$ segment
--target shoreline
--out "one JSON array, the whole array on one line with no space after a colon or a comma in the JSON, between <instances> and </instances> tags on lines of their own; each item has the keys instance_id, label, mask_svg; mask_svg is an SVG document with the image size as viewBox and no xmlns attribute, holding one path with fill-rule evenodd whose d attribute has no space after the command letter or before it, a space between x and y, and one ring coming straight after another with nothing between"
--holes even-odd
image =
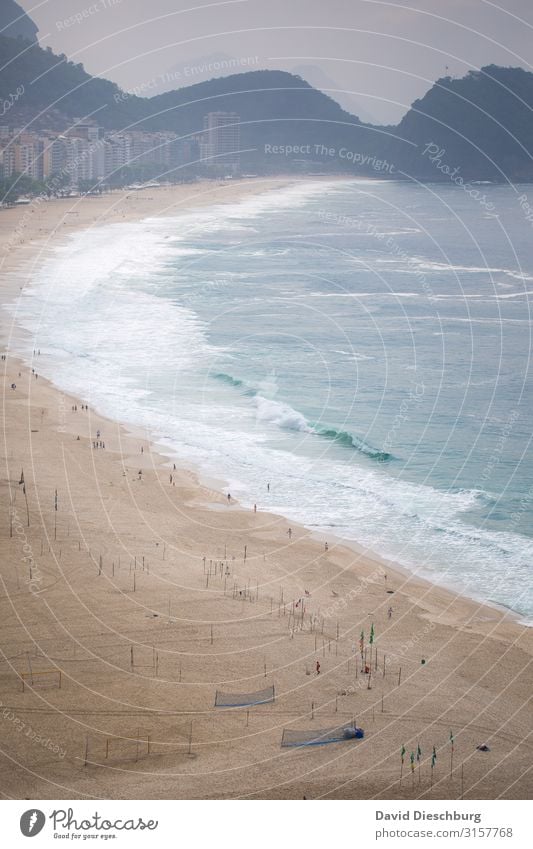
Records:
<instances>
[{"instance_id":1,"label":"shoreline","mask_svg":"<svg viewBox=\"0 0 533 849\"><path fill-rule=\"evenodd\" d=\"M133 201L133 205L124 212L112 212L123 217L113 223L141 222L144 218L154 216L163 218L174 217L169 208L181 207L192 188L193 209L199 209L221 203L231 203L247 197L308 183L345 181L351 178L343 175L337 178L325 174L322 179L307 177L256 178L248 181L205 181L177 186L164 186L150 190L155 197L131 190L115 190L103 196L56 199L52 202L65 206L96 205L105 209L99 211L96 219L89 210L88 221L84 216L70 225L71 233L52 234L52 249L61 245L74 233L104 226L108 216L106 200L113 201L112 208L117 204ZM299 522L323 544L327 537L335 540L335 544L349 547L357 554L398 572L406 577L413 577L426 584L433 585L450 593L497 610L512 617L521 627L533 628L533 620L530 614L523 613L501 602L466 593L452 582L438 583L438 575L433 575L430 568L421 573L416 567L396 561L393 557L386 557L371 549L365 549L358 541L314 530ZM180 463L194 473L199 484L212 488L216 485L220 493L229 484L216 475L204 475L194 462L180 458ZM141 433L142 425L122 422L113 415L100 411L103 417L123 425L130 434ZM150 439L158 452L164 457L166 453L160 445L156 433L149 436L147 430L145 437ZM10 275L12 284L9 296L15 301L16 275ZM17 334L28 334L25 330L13 321ZM163 193L165 202L163 212L161 208L159 191ZM4 321L0 321L0 339L4 334ZM138 207L137 201L141 202L143 213ZM284 517L288 524L294 520Z\"/></svg>"},{"instance_id":2,"label":"shoreline","mask_svg":"<svg viewBox=\"0 0 533 849\"><path fill-rule=\"evenodd\" d=\"M390 744L390 751L380 742L380 777L377 783L369 772L372 754L368 746L357 751L357 763L362 763L362 777L356 788L360 796L366 792L365 783L378 795L384 787L390 797L410 799L409 786L398 787L394 776L398 745L412 733L405 725L405 716L426 697L420 677L431 682L427 696L430 703L423 718L416 719L418 736L423 737L445 712L445 723L468 728L472 711L479 719L487 708L486 685L477 680L478 667L492 669L498 646L502 647L502 657L512 650L520 656L511 661L519 672L511 681L519 718L526 704L527 682L522 676L533 654L529 627L511 619L509 612L458 594L408 570L346 541L334 542L326 553L313 530L291 523L294 540L287 540L288 519L265 512L254 513L237 503L228 507L223 493L214 488L218 481L204 480L200 473L183 466L168 470L172 460L166 457L157 444L149 445L141 432L90 411L86 414L71 409L81 402L43 379L33 377L31 367L38 369L38 358L20 368L10 355L4 369L4 400L9 419L4 425L4 479L10 491L18 496L18 509L25 510L16 478L22 462L29 500L29 528L25 532L35 564L42 556L35 553L39 533L42 553L48 544L50 557L45 554L46 568L39 566L46 580L53 578L55 582L33 593L21 591L21 576L16 567L2 576L4 592L2 611L17 609L16 622L8 616L7 633L2 645L33 646L46 644L50 613L37 603L41 592L52 598L52 609L67 607L66 622L59 613L53 617L54 646L44 652L50 663L56 653L64 660L65 672L75 667L76 675L68 677L72 690L43 692L36 690L26 697L11 686L18 660L14 665L5 656L0 668L2 680L10 682L8 689L21 712L29 697L34 705L39 705L43 698L51 700L53 713L60 709L60 700L67 697L66 713L79 705L83 692L98 710L107 703L142 704L142 709L149 712L161 703L172 704L176 686L183 684L181 662L176 675L175 647L168 649L161 628L166 617L162 595L168 594L168 631L176 628L190 648L194 661L183 675L194 683L185 685L190 692L182 699L186 715L195 716L200 727L197 760L212 776L208 790L201 789L193 761L188 767L180 758L179 771L191 769L182 792L191 798L214 798L239 797L276 798L276 793L288 788L289 797L297 798L303 786L312 795L317 792L316 781L320 783L320 794L334 798L358 798L347 794L344 781L339 781L336 771L341 765L354 775L354 750L345 751L342 746L321 747L322 753L315 752L308 768L318 771L319 778L312 777L302 759L304 752L283 759L284 766L279 765L279 740L281 723L292 720L282 713L273 717L271 728L267 727L269 714L262 708L255 709L250 729L230 713L219 713L219 725L226 726L229 737L238 741L232 757L240 776L232 774L235 787L228 792L224 782L224 759L231 756L230 749L220 753L211 738L208 724L204 727L202 715L213 713L203 699L205 689L214 690L214 682L225 681L224 689L247 689L246 680L258 687L276 679L276 692L280 688L280 699L300 727L323 727L338 720L337 700L347 703L346 716L364 714L370 740L375 740L372 727L381 697L390 702L396 699L395 689L388 691L386 657L392 665L391 674L404 676L399 702L406 701L395 719L388 708L381 716L383 740ZM376 624L378 654L383 653L383 673L379 664L375 700L365 678L363 688L358 684L355 692L341 697L359 664L353 644L358 642L361 627L366 633L374 620ZM49 241L37 234L44 230L27 224L19 246L12 244L8 256L11 274L23 260L22 277L49 246ZM137 575L137 557L149 548L151 553L142 555L143 568L137 579L144 584L143 619L155 612L157 624L149 627L134 614L143 637L128 634L131 627L127 613L132 603L131 575ZM119 683L109 676L108 663L102 656L97 635L90 623L96 609L105 632L115 633L125 656L113 663ZM134 662L127 673L128 644L143 654L151 643L155 654L156 641L169 669L165 681L160 680L159 671L144 657L137 674ZM46 798L46 792L58 793L46 789L48 779L30 777L22 767L17 767L9 785L16 792L31 792L35 798ZM71 609L73 604L81 618L91 603L95 605L85 625L91 633L82 642L81 654L95 655L98 674L87 672L88 657L74 658L80 635L74 636L78 623ZM76 776L75 768L65 762L52 768L53 775L68 777L68 790L87 796L87 777ZM50 508L54 474L60 477L61 525L59 553L55 529L52 541L50 521L59 519ZM80 735L70 718L61 722L67 761L80 746ZM172 769L171 756L162 752L155 782L162 796L179 790L169 790L165 770ZM115 792L112 781L114 773L114 769L95 771L91 780L103 794ZM136 768L121 765L121 793L136 794ZM75 229L86 229L87 220L94 218L90 226L106 223L103 209L86 210L77 219ZM162 196L134 205L129 220L137 220L155 212L146 207L161 205ZM501 778L492 774L488 783L476 772L476 790L490 794ZM226 577L222 596L222 563L230 573L230 580L244 596L230 598ZM118 577L119 591L114 582L116 567L121 570L120 550L130 559L129 574ZM293 605L301 598L307 606L307 626L298 629L299 617ZM466 696L448 679L453 668L461 668ZM106 435L106 449L94 451L91 447L96 427ZM188 202L186 193L191 187L180 187L179 197L166 198L169 202L165 209ZM437 783L432 798L439 798L447 793L455 799L456 789ZM2 562L10 562L13 538L8 536L2 544ZM200 575L202 557L220 565L220 572L206 574L206 562ZM8 387L14 372L20 372L21 386L12 395ZM245 743L249 742L259 735L259 755L251 754ZM223 643L223 661L209 653L217 641ZM309 718L310 695L316 697L316 712L324 717ZM325 668L321 676L313 676L310 671L318 658ZM28 642L27 626L20 631L20 621L31 621L30 632L40 634ZM48 216L47 224L57 243L59 226ZM263 786L261 759L266 763L270 789ZM98 544L104 548L98 559L91 555L87 564L87 547L91 553ZM218 202L212 188L202 195L209 204ZM74 657L64 658L64 644L74 648ZM34 749L26 747L24 757L29 761L36 756ZM462 669L463 664L473 656L476 668ZM251 565L242 555L244 545L249 546ZM63 503L70 503L67 531ZM64 550L68 550L69 568L62 566ZM515 765L506 764L501 771L510 770L516 779ZM16 295L17 280L12 276L11 294ZM386 607L392 603L394 607L393 615L386 617ZM66 217L67 210L57 210L59 222ZM253 611L251 618L243 612L249 602ZM230 200L240 199L238 184ZM78 204L104 199L75 199ZM459 710L454 706L465 698L467 703ZM346 665L352 664L352 675L347 678ZM263 181L252 182L253 194ZM502 738L495 732L498 745L504 742L505 730ZM121 729L106 729L113 735L121 734ZM469 733L463 731L470 746L474 749ZM211 636L202 632L210 622ZM504 683L506 676L501 668L498 676ZM489 705L498 699L498 686ZM463 640L469 641L469 651L465 653ZM144 571L145 559L149 562L150 573ZM168 477L171 472L175 479L169 487ZM420 667L422 650L427 662ZM43 445L40 436L31 436L44 430ZM321 631L312 625L321 619ZM62 462L62 467L54 465L53 457ZM518 764L526 756L527 752L516 758ZM104 575L107 586L97 583ZM287 615L292 628L287 635ZM240 665L234 660L244 652ZM503 684L499 689L505 691L511 684ZM2 757L0 772L7 766ZM169 639L173 646L178 632ZM227 538L222 552L221 537ZM357 709L349 704L355 697ZM68 638L60 636L66 627ZM2 735L10 729L0 726ZM119 619L118 630L114 618L116 613ZM76 601L68 599L73 590ZM510 779L507 786L517 789ZM180 544L175 544L177 529ZM138 444L145 448L141 456ZM165 547L160 558L160 544ZM251 764L250 757L256 758L255 765ZM296 778L292 774L293 767L297 769ZM28 457L32 468L27 471ZM251 646L243 649L250 638ZM210 578L216 589L209 587ZM89 681L92 674L97 683ZM106 733L99 729L94 735ZM77 536L78 550L74 545Z\"/></svg>"}]
</instances>

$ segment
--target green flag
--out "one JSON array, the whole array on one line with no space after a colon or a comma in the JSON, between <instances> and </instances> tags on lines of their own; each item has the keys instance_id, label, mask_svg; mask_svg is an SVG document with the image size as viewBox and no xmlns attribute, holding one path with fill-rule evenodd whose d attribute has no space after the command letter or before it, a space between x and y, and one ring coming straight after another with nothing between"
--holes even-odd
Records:
<instances>
[{"instance_id":1,"label":"green flag","mask_svg":"<svg viewBox=\"0 0 533 849\"><path fill-rule=\"evenodd\" d=\"M404 745L402 745L401 752L401 757L402 763L403 763L406 750Z\"/></svg>"},{"instance_id":2,"label":"green flag","mask_svg":"<svg viewBox=\"0 0 533 849\"><path fill-rule=\"evenodd\" d=\"M452 730L450 730L450 742L453 750L454 744L454 738Z\"/></svg>"},{"instance_id":3,"label":"green flag","mask_svg":"<svg viewBox=\"0 0 533 849\"><path fill-rule=\"evenodd\" d=\"M374 641L374 626L372 622L371 626L369 640L370 645L372 645Z\"/></svg>"},{"instance_id":4,"label":"green flag","mask_svg":"<svg viewBox=\"0 0 533 849\"><path fill-rule=\"evenodd\" d=\"M435 765L437 758L437 756L435 747L434 745L433 749L431 761L431 768L433 769Z\"/></svg>"}]
</instances>

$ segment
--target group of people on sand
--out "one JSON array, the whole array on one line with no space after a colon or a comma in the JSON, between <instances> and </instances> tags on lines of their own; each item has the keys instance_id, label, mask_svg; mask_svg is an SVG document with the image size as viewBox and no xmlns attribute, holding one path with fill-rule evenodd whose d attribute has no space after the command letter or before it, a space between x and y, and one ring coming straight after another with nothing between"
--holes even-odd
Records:
<instances>
[{"instance_id":1,"label":"group of people on sand","mask_svg":"<svg viewBox=\"0 0 533 849\"><path fill-rule=\"evenodd\" d=\"M228 504L231 504L233 500L230 491L227 494L227 500ZM287 534L291 541L293 532L291 527L288 527ZM328 553L329 547L327 540L324 544L324 551ZM257 513L257 505L258 504L254 503L253 508L254 513ZM267 482L267 492L270 492L270 482Z\"/></svg>"}]
</instances>

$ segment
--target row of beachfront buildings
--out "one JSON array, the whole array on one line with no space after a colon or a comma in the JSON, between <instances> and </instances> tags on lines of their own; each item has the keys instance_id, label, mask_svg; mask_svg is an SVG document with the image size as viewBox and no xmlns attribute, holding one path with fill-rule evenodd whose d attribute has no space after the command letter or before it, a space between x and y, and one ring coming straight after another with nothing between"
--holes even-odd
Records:
<instances>
[{"instance_id":1,"label":"row of beachfront buildings","mask_svg":"<svg viewBox=\"0 0 533 849\"><path fill-rule=\"evenodd\" d=\"M19 127L0 126L0 176L8 178L15 174L23 174L45 183L52 178L61 178L63 184L75 187L88 182L114 182L128 168L132 174L150 170L153 178L173 180L192 173L217 175L237 175L240 165L240 123L238 114L229 112L212 112L205 115L203 132L183 139L173 132L107 131L92 123L78 123L64 133L48 132L29 132Z\"/></svg>"}]
</instances>

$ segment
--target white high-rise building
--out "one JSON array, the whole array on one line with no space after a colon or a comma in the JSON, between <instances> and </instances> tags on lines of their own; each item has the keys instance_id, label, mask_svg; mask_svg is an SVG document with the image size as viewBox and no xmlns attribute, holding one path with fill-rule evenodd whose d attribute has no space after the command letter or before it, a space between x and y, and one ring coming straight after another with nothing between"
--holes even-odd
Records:
<instances>
[{"instance_id":1,"label":"white high-rise building","mask_svg":"<svg viewBox=\"0 0 533 849\"><path fill-rule=\"evenodd\" d=\"M240 166L240 118L238 114L233 112L223 112L219 111L208 113L204 118L204 126L203 141L201 147L201 158L207 169L219 173L234 173L238 171Z\"/></svg>"}]
</instances>

